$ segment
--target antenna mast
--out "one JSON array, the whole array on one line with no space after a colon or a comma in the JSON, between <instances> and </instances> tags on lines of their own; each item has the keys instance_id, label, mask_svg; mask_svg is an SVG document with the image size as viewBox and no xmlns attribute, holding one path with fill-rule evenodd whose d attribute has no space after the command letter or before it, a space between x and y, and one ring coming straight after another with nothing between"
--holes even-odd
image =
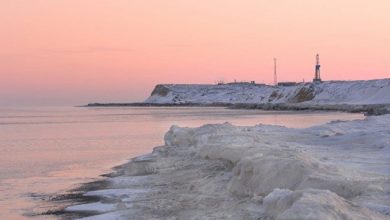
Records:
<instances>
[{"instance_id":1,"label":"antenna mast","mask_svg":"<svg viewBox=\"0 0 390 220\"><path fill-rule=\"evenodd\" d=\"M274 58L274 84L276 87L277 83L277 60L278 59Z\"/></svg>"}]
</instances>

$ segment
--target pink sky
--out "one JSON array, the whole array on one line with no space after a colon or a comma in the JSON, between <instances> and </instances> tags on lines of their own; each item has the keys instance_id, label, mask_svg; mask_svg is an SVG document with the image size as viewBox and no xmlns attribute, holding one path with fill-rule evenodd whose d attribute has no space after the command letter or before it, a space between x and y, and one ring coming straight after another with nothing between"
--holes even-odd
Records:
<instances>
[{"instance_id":1,"label":"pink sky","mask_svg":"<svg viewBox=\"0 0 390 220\"><path fill-rule=\"evenodd\" d=\"M55 0L0 0L0 106L15 105L37 105L82 104L95 101L143 101L157 83L213 83L218 80L231 81L235 80L273 83L273 57L278 57L279 81L309 81L313 77L315 54L320 52L322 68L322 79L327 80L340 80L390 78L390 1L385 0L245 0Z\"/></svg>"}]
</instances>

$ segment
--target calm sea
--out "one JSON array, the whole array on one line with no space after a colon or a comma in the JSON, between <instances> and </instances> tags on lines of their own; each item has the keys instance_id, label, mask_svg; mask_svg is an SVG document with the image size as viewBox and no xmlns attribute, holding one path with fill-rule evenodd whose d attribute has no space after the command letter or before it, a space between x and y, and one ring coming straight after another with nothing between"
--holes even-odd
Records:
<instances>
[{"instance_id":1,"label":"calm sea","mask_svg":"<svg viewBox=\"0 0 390 220\"><path fill-rule=\"evenodd\" d=\"M334 120L350 120L363 118L362 114L354 114L335 112L281 112L254 110L229 110L222 108L201 108L191 107L169 108L136 107L112 108L42 107L38 108L0 108L0 219L54 219L54 216L38 216L32 217L34 213L41 212L53 205L45 201L49 195L66 192L82 183L98 179L100 174L110 172L110 168L123 163L135 156L149 152L156 146L163 144L163 136L170 126L174 124L181 126L195 127L207 123L219 123L228 122L237 125L271 124L299 128L325 123Z\"/></svg>"}]
</instances>

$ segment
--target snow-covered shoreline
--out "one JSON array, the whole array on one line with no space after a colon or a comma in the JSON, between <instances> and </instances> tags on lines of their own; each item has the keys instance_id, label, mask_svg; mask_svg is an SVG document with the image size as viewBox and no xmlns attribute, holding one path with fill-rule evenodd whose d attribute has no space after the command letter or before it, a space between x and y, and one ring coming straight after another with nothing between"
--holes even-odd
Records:
<instances>
[{"instance_id":1,"label":"snow-covered shoreline","mask_svg":"<svg viewBox=\"0 0 390 220\"><path fill-rule=\"evenodd\" d=\"M294 129L277 126L261 125L250 127L239 127L228 124L207 125L197 128L181 128L174 126L165 134L165 146L156 147L152 153L135 158L128 163L121 166L106 180L108 184L98 190L86 192L83 197L100 197L101 201L65 208L70 212L89 212L97 214L89 218L94 219L390 219L390 125L390 115L384 115L348 122L338 121L305 129Z\"/></svg>"},{"instance_id":2,"label":"snow-covered shoreline","mask_svg":"<svg viewBox=\"0 0 390 220\"><path fill-rule=\"evenodd\" d=\"M249 83L236 83L212 85L213 84L160 84L156 85L150 96L144 102L132 103L90 103L84 107L147 107L151 106L156 107L225 107L239 109L285 110L290 111L313 110L355 112L360 112L369 115L390 114L390 79L379 79L377 80L345 81L326 81L322 83L298 83L290 85L271 86L269 85Z\"/></svg>"}]
</instances>

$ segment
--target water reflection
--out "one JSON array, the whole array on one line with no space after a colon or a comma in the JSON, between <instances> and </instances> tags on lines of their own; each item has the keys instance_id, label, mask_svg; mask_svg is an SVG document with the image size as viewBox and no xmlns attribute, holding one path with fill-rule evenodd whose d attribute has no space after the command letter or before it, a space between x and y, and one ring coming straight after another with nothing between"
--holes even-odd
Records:
<instances>
[{"instance_id":1,"label":"water reflection","mask_svg":"<svg viewBox=\"0 0 390 220\"><path fill-rule=\"evenodd\" d=\"M364 118L361 114L354 114L335 112L281 112L253 110L228 110L221 108L197 108L191 107L169 108L140 108L41 108L19 109L0 109L0 184L0 219L30 219L24 214L45 209L49 204L40 201L42 195L53 193L63 192L73 187L77 184L95 179L101 174L109 172L111 167L123 163L130 158L150 151L153 147L163 144L163 136L172 124L181 126L194 127L209 123L222 123L227 122L237 125L271 124L297 128L301 128L324 123L334 120L351 120ZM47 216L39 216L38 218L52 218Z\"/></svg>"}]
</instances>

